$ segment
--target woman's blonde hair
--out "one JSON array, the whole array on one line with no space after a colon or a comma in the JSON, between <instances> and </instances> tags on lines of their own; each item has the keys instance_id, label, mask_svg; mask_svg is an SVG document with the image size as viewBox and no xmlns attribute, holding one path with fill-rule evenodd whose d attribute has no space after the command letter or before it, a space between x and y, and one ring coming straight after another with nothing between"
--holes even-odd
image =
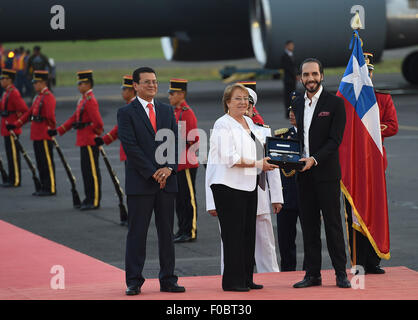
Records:
<instances>
[{"instance_id":1,"label":"woman's blonde hair","mask_svg":"<svg viewBox=\"0 0 418 320\"><path fill-rule=\"evenodd\" d=\"M248 94L248 92L247 88L243 85L238 83L234 83L234 84L229 85L225 88L222 101L223 102L224 110L225 113L228 113L229 110L227 105L230 101L233 93L236 89L240 89L244 91Z\"/></svg>"}]
</instances>

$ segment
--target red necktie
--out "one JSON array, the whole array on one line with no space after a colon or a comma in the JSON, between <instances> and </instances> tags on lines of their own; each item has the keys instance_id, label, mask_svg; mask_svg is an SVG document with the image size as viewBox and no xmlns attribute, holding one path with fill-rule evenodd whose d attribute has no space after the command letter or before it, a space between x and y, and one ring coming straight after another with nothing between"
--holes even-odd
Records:
<instances>
[{"instance_id":1,"label":"red necktie","mask_svg":"<svg viewBox=\"0 0 418 320\"><path fill-rule=\"evenodd\" d=\"M150 102L147 106L149 110L149 118L152 125L152 128L153 126L155 132L157 131L156 118L153 106Z\"/></svg>"}]
</instances>

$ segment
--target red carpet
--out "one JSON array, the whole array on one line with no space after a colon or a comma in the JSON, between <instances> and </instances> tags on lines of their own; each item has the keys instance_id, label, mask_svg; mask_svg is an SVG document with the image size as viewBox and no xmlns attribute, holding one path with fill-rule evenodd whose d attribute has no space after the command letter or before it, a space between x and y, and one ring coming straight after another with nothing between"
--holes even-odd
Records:
<instances>
[{"instance_id":1,"label":"red carpet","mask_svg":"<svg viewBox=\"0 0 418 320\"><path fill-rule=\"evenodd\" d=\"M158 279L151 279L146 281L142 288L142 292L139 296L129 297L125 296L124 271L81 253L21 229L5 222L0 220L0 300L50 300L54 299L77 300L151 299L156 300L282 300L342 300L346 299L355 300L371 299L378 300L418 300L418 273L405 267L399 267L385 268L387 274L381 275L366 275L364 281L364 289L340 289L335 286L335 279L333 270L326 270L322 272L323 283L322 287L317 287L302 289L293 289L292 285L303 278L304 271L262 274L255 274L255 282L265 285L263 290L253 290L247 293L224 292L221 288L221 276L183 277L179 279L179 284L186 287L186 293L160 293ZM51 284L51 279L55 279L63 273L51 273L51 268L56 265L62 266L65 273L64 281L65 289L52 289ZM53 285L58 282L53 281Z\"/></svg>"}]
</instances>

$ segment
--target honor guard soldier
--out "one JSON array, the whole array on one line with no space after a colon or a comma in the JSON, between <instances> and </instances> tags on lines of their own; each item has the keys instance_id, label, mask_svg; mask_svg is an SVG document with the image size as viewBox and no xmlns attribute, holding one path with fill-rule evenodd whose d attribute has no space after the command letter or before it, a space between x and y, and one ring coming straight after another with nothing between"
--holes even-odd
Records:
<instances>
[{"instance_id":1,"label":"honor guard soldier","mask_svg":"<svg viewBox=\"0 0 418 320\"><path fill-rule=\"evenodd\" d=\"M55 130L49 130L48 133L53 136L58 133L62 135L73 128L77 131L76 145L80 147L81 165L85 193L85 197L79 210L89 210L99 208L101 196L101 177L98 159L99 155L99 151L94 139L103 132L103 122L99 110L99 105L93 93L93 73L90 69L86 71L81 71L77 73L78 81L78 88L82 96L78 103L75 113L64 123Z\"/></svg>"},{"instance_id":2,"label":"honor guard soldier","mask_svg":"<svg viewBox=\"0 0 418 320\"><path fill-rule=\"evenodd\" d=\"M123 76L122 91L122 97L124 101L128 104L136 97L136 93L133 87L133 83L132 76L128 75ZM115 124L114 128L102 137L95 137L96 146L98 147L104 144L109 145L114 141L118 139L118 126ZM120 161L126 161L127 158L121 143L120 148Z\"/></svg>"},{"instance_id":3,"label":"honor guard soldier","mask_svg":"<svg viewBox=\"0 0 418 320\"><path fill-rule=\"evenodd\" d=\"M256 230L255 255L255 262L258 273L275 272L280 271L277 261L276 248L273 227L271 219L271 206L274 214L279 214L283 203L282 186L279 172L276 170L264 174L267 183L263 189L257 185L257 207ZM271 130L269 126L265 124L263 119L255 108L258 98L255 90L257 84L253 81L240 82L245 86L249 94L248 101L249 103L247 115L251 117L252 121L259 127L259 135L265 139L271 136Z\"/></svg>"},{"instance_id":4,"label":"honor guard soldier","mask_svg":"<svg viewBox=\"0 0 418 320\"><path fill-rule=\"evenodd\" d=\"M383 144L385 138L393 136L397 134L398 130L398 123L396 111L392 98L388 90L384 90L374 89L377 102L379 108L381 133L382 143ZM373 55L370 53L364 53L365 59L369 70L369 74L371 79L373 78L374 64L373 66L372 61ZM387 159L386 150L383 145L383 150L385 169L387 168L388 163Z\"/></svg>"},{"instance_id":5,"label":"honor guard soldier","mask_svg":"<svg viewBox=\"0 0 418 320\"><path fill-rule=\"evenodd\" d=\"M376 253L366 236L359 232L356 232L352 226L353 221L352 216L352 209L347 199L345 199L346 212L351 259L353 264L360 265L364 268L365 273L376 274L384 274L385 270L380 267L380 262L381 260ZM379 110L381 135L383 150L384 164L386 169L388 164L387 159L386 150L383 144L385 138L396 135L398 131L398 123L396 111L391 95L388 91L375 89L375 94ZM369 75L372 80L373 77L374 65L372 64L373 54L364 52L364 57L369 71ZM355 242L353 241L355 236Z\"/></svg>"},{"instance_id":6,"label":"honor guard soldier","mask_svg":"<svg viewBox=\"0 0 418 320\"><path fill-rule=\"evenodd\" d=\"M55 97L50 91L47 85L49 77L48 71L40 70L35 70L33 74L33 85L37 95L34 99L31 108L12 124L7 125L8 130L20 129L29 119L31 122L31 135L30 137L33 142L35 156L41 183L41 190L33 193L36 196L50 196L56 194L55 168L53 154L53 144L52 139L48 134L48 129L55 129L56 123L55 113L56 103Z\"/></svg>"},{"instance_id":7,"label":"honor guard soldier","mask_svg":"<svg viewBox=\"0 0 418 320\"><path fill-rule=\"evenodd\" d=\"M21 173L20 154L17 148L13 137L6 127L7 124L12 124L24 113L28 110L28 107L13 83L15 79L16 71L9 69L2 69L0 80L2 88L6 90L3 93L0 106L1 124L1 134L4 138L6 152L8 164L8 181L1 186L6 187L19 187L21 183ZM17 137L21 134L21 129L13 130Z\"/></svg>"},{"instance_id":8,"label":"honor guard soldier","mask_svg":"<svg viewBox=\"0 0 418 320\"><path fill-rule=\"evenodd\" d=\"M280 172L283 189L284 203L282 210L277 216L277 230L279 250L281 259L280 266L282 271L295 271L297 264L296 238L297 232L296 226L300 211L298 201L296 179L296 170L286 170L281 167ZM295 114L292 106L289 106L288 111L291 127L275 130L274 135L277 137L285 139L297 139L297 131ZM294 91L291 96L291 102L300 94Z\"/></svg>"},{"instance_id":9,"label":"honor guard soldier","mask_svg":"<svg viewBox=\"0 0 418 320\"><path fill-rule=\"evenodd\" d=\"M177 243L192 241L196 240L197 234L197 208L195 183L198 166L199 166L196 154L198 147L199 136L196 131L197 127L197 120L195 114L186 101L187 87L188 81L184 79L170 79L169 100L171 105L174 106L174 113L178 126L178 133L179 139L185 143L185 149L182 151L179 159L177 176L178 186L178 191L176 199L176 210L178 221L178 231L174 237L174 242ZM190 131L195 130L195 132Z\"/></svg>"},{"instance_id":10,"label":"honor guard soldier","mask_svg":"<svg viewBox=\"0 0 418 320\"><path fill-rule=\"evenodd\" d=\"M252 119L254 123L260 125L264 125L264 121L260 114L259 113L256 108L257 99L256 88L256 81L241 81L237 83L239 83L243 85L248 89L252 90L254 92L249 92L249 102L251 107L248 113L248 116Z\"/></svg>"}]
</instances>

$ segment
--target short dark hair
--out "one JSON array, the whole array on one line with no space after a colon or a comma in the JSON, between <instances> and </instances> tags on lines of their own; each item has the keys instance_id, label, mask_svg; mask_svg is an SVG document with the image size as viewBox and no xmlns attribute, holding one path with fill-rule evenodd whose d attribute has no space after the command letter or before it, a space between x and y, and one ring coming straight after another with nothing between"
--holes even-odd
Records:
<instances>
[{"instance_id":1,"label":"short dark hair","mask_svg":"<svg viewBox=\"0 0 418 320\"><path fill-rule=\"evenodd\" d=\"M148 67L140 67L140 68L135 69L132 75L133 81L134 82L139 83L140 79L140 73L152 73L156 74L156 73L152 68Z\"/></svg>"},{"instance_id":2,"label":"short dark hair","mask_svg":"<svg viewBox=\"0 0 418 320\"><path fill-rule=\"evenodd\" d=\"M295 43L294 42L293 40L287 40L285 43L285 45L287 45L291 43Z\"/></svg>"},{"instance_id":3,"label":"short dark hair","mask_svg":"<svg viewBox=\"0 0 418 320\"><path fill-rule=\"evenodd\" d=\"M319 67L320 73L321 74L323 74L323 66L321 62L318 59L314 58L307 58L300 64L299 73L300 74L302 74L302 68L304 64L309 63L317 63Z\"/></svg>"}]
</instances>

